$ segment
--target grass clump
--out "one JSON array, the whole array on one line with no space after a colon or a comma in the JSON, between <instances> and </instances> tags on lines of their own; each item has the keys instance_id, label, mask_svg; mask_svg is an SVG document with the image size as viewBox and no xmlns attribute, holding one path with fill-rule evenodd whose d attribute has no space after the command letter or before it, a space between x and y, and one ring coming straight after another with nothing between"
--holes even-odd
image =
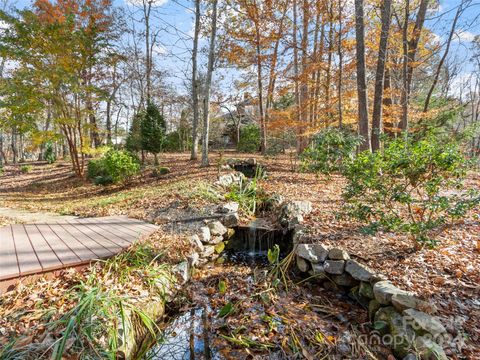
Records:
<instances>
[{"instance_id":1,"label":"grass clump","mask_svg":"<svg viewBox=\"0 0 480 360\"><path fill-rule=\"evenodd\" d=\"M41 325L52 338L50 342L31 342L25 345L18 341L14 341L0 351L0 359L64 359L75 355L78 359L114 359L124 356L134 329L143 328L145 333L153 335L158 331L156 323L157 317L162 315L164 302L175 281L168 264L161 263L155 247L149 243L137 243L129 250L90 268L85 276L79 276L76 283L55 299L45 299L51 302L38 310L47 321ZM16 318L27 315L23 309L16 313L9 315Z\"/></svg>"},{"instance_id":2,"label":"grass clump","mask_svg":"<svg viewBox=\"0 0 480 360\"><path fill-rule=\"evenodd\" d=\"M24 174L30 173L32 168L30 165L23 165L20 167L20 171Z\"/></svg>"}]
</instances>

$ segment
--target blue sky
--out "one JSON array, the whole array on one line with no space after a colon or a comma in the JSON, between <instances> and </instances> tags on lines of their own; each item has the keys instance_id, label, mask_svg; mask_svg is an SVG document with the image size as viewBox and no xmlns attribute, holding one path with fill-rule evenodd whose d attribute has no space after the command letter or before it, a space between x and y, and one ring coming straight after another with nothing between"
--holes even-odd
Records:
<instances>
[{"instance_id":1,"label":"blue sky","mask_svg":"<svg viewBox=\"0 0 480 360\"><path fill-rule=\"evenodd\" d=\"M177 88L178 92L183 93L185 89L184 84L189 75L193 29L193 0L156 0L157 5L152 21L154 28L162 28L159 44L156 48L155 60L167 75L167 82ZM456 60L463 65L459 78L465 78L473 70L468 60L471 56L471 47L474 36L480 34L480 0L471 0L470 8L463 14L459 22L450 53L449 60ZM438 37L438 41L443 44L447 38L456 9L460 2L459 0L441 0L439 10L428 12L426 24ZM132 11L141 4L143 0L115 0L114 4L127 10ZM32 2L25 0L16 0L10 4L20 8L28 5ZM137 19L141 20L141 14L136 14ZM206 40L201 40L201 44L205 44ZM229 76L227 71L222 74ZM200 61L201 65L207 61ZM136 26L142 26L139 22Z\"/></svg>"}]
</instances>

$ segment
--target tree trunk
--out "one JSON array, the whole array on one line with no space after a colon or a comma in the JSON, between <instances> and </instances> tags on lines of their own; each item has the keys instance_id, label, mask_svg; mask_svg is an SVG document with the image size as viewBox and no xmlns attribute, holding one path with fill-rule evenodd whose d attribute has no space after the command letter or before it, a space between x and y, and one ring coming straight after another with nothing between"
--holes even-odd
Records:
<instances>
[{"instance_id":1,"label":"tree trunk","mask_svg":"<svg viewBox=\"0 0 480 360\"><path fill-rule=\"evenodd\" d=\"M299 77L298 54L298 50L297 33L298 29L297 22L297 0L293 0L293 53L294 57L293 61L294 71L294 85L295 107L295 119L297 134L297 153L301 153L302 141L302 128L300 122L300 105L299 82Z\"/></svg>"},{"instance_id":2,"label":"tree trunk","mask_svg":"<svg viewBox=\"0 0 480 360\"><path fill-rule=\"evenodd\" d=\"M198 136L199 114L198 88L197 69L197 62L198 44L200 28L200 0L195 0L195 23L193 44L192 59L192 97L193 113L192 136L192 141L191 160L197 160L198 156L198 146L199 140Z\"/></svg>"},{"instance_id":3,"label":"tree trunk","mask_svg":"<svg viewBox=\"0 0 480 360\"><path fill-rule=\"evenodd\" d=\"M342 12L343 8L342 4L342 0L339 0L338 15L339 26L338 41L339 75L338 76L338 108L339 124L339 128L342 128L343 124L343 112L342 95L342 91L343 63L342 40Z\"/></svg>"},{"instance_id":4,"label":"tree trunk","mask_svg":"<svg viewBox=\"0 0 480 360\"><path fill-rule=\"evenodd\" d=\"M403 133L408 131L408 108L410 91L409 72L410 61L409 60L409 50L408 33L409 11L410 1L406 0L405 5L405 17L403 26L402 31L402 49L403 53L402 70L402 82L401 97L402 115L399 127Z\"/></svg>"},{"instance_id":5,"label":"tree trunk","mask_svg":"<svg viewBox=\"0 0 480 360\"><path fill-rule=\"evenodd\" d=\"M359 135L363 138L359 148L360 151L370 150L369 131L368 108L367 98L366 75L365 52L364 23L364 15L363 0L355 0L355 13L356 35L356 53L357 83L358 105L358 123Z\"/></svg>"},{"instance_id":6,"label":"tree trunk","mask_svg":"<svg viewBox=\"0 0 480 360\"><path fill-rule=\"evenodd\" d=\"M429 104L434 90L438 81L441 70L443 66L445 60L449 52L450 47L453 36L455 32L456 25L460 16L463 11L463 1L458 7L454 18L450 32L449 37L446 44L446 48L438 64L434 77L434 79L428 92L424 105L423 111L424 113L428 111Z\"/></svg>"},{"instance_id":7,"label":"tree trunk","mask_svg":"<svg viewBox=\"0 0 480 360\"><path fill-rule=\"evenodd\" d=\"M384 0L381 12L381 32L375 80L375 89L373 105L372 123L371 144L372 151L377 151L380 147L380 136L382 129L382 111L383 87L388 44L389 30L391 19L391 0Z\"/></svg>"},{"instance_id":8,"label":"tree trunk","mask_svg":"<svg viewBox=\"0 0 480 360\"><path fill-rule=\"evenodd\" d=\"M210 93L215 56L215 46L217 26L217 10L218 0L213 0L212 7L212 19L209 49L207 72L204 97L203 104L203 136L202 159L202 166L208 166L209 164L208 152L209 148L209 115L210 97Z\"/></svg>"}]
</instances>

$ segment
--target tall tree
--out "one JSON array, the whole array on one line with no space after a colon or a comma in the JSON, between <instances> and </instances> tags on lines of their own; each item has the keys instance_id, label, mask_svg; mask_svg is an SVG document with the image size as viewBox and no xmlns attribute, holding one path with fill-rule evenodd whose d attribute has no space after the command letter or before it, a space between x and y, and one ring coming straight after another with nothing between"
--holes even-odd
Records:
<instances>
[{"instance_id":1,"label":"tall tree","mask_svg":"<svg viewBox=\"0 0 480 360\"><path fill-rule=\"evenodd\" d=\"M209 118L210 110L209 112L210 102L210 93L212 80L212 76L214 68L215 54L215 45L217 29L217 10L218 0L213 0L212 5L211 28L209 50L207 70L206 80L203 103L203 128L202 161L202 166L209 166L209 160L208 155L209 149Z\"/></svg>"},{"instance_id":2,"label":"tall tree","mask_svg":"<svg viewBox=\"0 0 480 360\"><path fill-rule=\"evenodd\" d=\"M367 96L366 73L365 54L365 41L364 18L364 5L363 0L355 0L356 46L356 58L357 80L358 113L358 123L359 135L362 136L362 142L359 147L361 151L370 150L369 129L368 109Z\"/></svg>"},{"instance_id":3,"label":"tall tree","mask_svg":"<svg viewBox=\"0 0 480 360\"><path fill-rule=\"evenodd\" d=\"M199 140L198 136L199 120L199 107L198 90L199 86L198 82L197 65L198 48L198 44L200 29L200 0L195 0L195 16L194 35L193 39L192 62L192 100L193 112L192 135L192 139L191 160L197 160L198 156L198 148Z\"/></svg>"},{"instance_id":4,"label":"tall tree","mask_svg":"<svg viewBox=\"0 0 480 360\"><path fill-rule=\"evenodd\" d=\"M383 92L384 84L385 66L387 55L387 50L389 31L391 20L391 0L385 0L382 5L381 12L381 31L375 78L375 85L373 105L372 121L371 144L372 151L377 151L380 147L380 135L382 127L382 114Z\"/></svg>"}]
</instances>

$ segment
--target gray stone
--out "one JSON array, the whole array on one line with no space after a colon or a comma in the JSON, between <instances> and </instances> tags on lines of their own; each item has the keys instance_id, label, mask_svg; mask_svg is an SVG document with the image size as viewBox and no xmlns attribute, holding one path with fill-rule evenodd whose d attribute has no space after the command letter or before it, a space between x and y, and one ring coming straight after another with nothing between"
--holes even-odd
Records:
<instances>
[{"instance_id":1,"label":"gray stone","mask_svg":"<svg viewBox=\"0 0 480 360\"><path fill-rule=\"evenodd\" d=\"M314 276L315 276L316 279L323 279L327 278L327 275L324 269L323 265L314 263L310 265L312 265L312 269L309 271L309 275Z\"/></svg>"},{"instance_id":2,"label":"gray stone","mask_svg":"<svg viewBox=\"0 0 480 360\"><path fill-rule=\"evenodd\" d=\"M347 261L345 270L357 280L362 281L370 281L370 280L374 274L375 274L373 270L366 266L357 262L357 261L351 259Z\"/></svg>"},{"instance_id":3,"label":"gray stone","mask_svg":"<svg viewBox=\"0 0 480 360\"><path fill-rule=\"evenodd\" d=\"M224 238L222 237L224 236L212 236L209 241L208 244L209 245L216 245L222 242Z\"/></svg>"},{"instance_id":4,"label":"gray stone","mask_svg":"<svg viewBox=\"0 0 480 360\"><path fill-rule=\"evenodd\" d=\"M298 244L296 247L296 255L297 255L313 263L317 263L325 261L328 255L328 249L320 244Z\"/></svg>"},{"instance_id":5,"label":"gray stone","mask_svg":"<svg viewBox=\"0 0 480 360\"><path fill-rule=\"evenodd\" d=\"M376 273L378 274L375 274L371 277L370 282L373 285L378 282L381 281L388 281L388 279L385 275Z\"/></svg>"},{"instance_id":6,"label":"gray stone","mask_svg":"<svg viewBox=\"0 0 480 360\"><path fill-rule=\"evenodd\" d=\"M391 299L392 304L399 312L406 310L410 308L417 310L423 311L427 313L435 313L437 310L434 305L422 300L411 294L394 294Z\"/></svg>"},{"instance_id":7,"label":"gray stone","mask_svg":"<svg viewBox=\"0 0 480 360\"><path fill-rule=\"evenodd\" d=\"M346 260L350 259L349 255L345 250L338 248L333 248L329 250L328 258L334 260Z\"/></svg>"},{"instance_id":8,"label":"gray stone","mask_svg":"<svg viewBox=\"0 0 480 360\"><path fill-rule=\"evenodd\" d=\"M373 289L375 299L382 305L388 305L391 303L391 299L394 294L411 294L394 286L391 282L387 281L381 281L374 284Z\"/></svg>"},{"instance_id":9,"label":"gray stone","mask_svg":"<svg viewBox=\"0 0 480 360\"><path fill-rule=\"evenodd\" d=\"M217 210L218 213L226 214L231 213L238 212L239 208L239 204L236 202L229 202L219 206Z\"/></svg>"},{"instance_id":10,"label":"gray stone","mask_svg":"<svg viewBox=\"0 0 480 360\"><path fill-rule=\"evenodd\" d=\"M205 246L204 250L201 254L202 259L203 258L207 258L211 256L215 253L215 246L211 245L206 245L208 246Z\"/></svg>"},{"instance_id":11,"label":"gray stone","mask_svg":"<svg viewBox=\"0 0 480 360\"><path fill-rule=\"evenodd\" d=\"M374 317L374 326L381 334L390 333L393 340L391 345L395 355L399 357L403 357L407 355L412 347L412 344L415 338L415 334L412 328L408 324L404 322L403 318L392 306L379 308Z\"/></svg>"},{"instance_id":12,"label":"gray stone","mask_svg":"<svg viewBox=\"0 0 480 360\"><path fill-rule=\"evenodd\" d=\"M367 282L361 282L359 288L359 294L364 297L370 299L374 299L374 297L373 288L371 284Z\"/></svg>"},{"instance_id":13,"label":"gray stone","mask_svg":"<svg viewBox=\"0 0 480 360\"><path fill-rule=\"evenodd\" d=\"M411 350L413 346L416 336L414 331L404 320L402 316L396 315L391 318L389 325L389 331L392 336L394 340L392 346L394 354L399 357L403 357L407 355Z\"/></svg>"},{"instance_id":14,"label":"gray stone","mask_svg":"<svg viewBox=\"0 0 480 360\"><path fill-rule=\"evenodd\" d=\"M332 278L332 279L337 285L346 287L350 287L354 286L358 284L358 281L354 279L349 274L345 273L344 273L340 275L334 275Z\"/></svg>"},{"instance_id":15,"label":"gray stone","mask_svg":"<svg viewBox=\"0 0 480 360\"><path fill-rule=\"evenodd\" d=\"M213 236L222 236L226 234L227 233L227 229L220 221L216 220L209 223L208 226L210 230L210 234Z\"/></svg>"},{"instance_id":16,"label":"gray stone","mask_svg":"<svg viewBox=\"0 0 480 360\"><path fill-rule=\"evenodd\" d=\"M231 213L224 216L222 220L223 224L228 228L234 227L238 226L240 219L238 213L234 212L236 213Z\"/></svg>"},{"instance_id":17,"label":"gray stone","mask_svg":"<svg viewBox=\"0 0 480 360\"><path fill-rule=\"evenodd\" d=\"M245 180L245 175L240 172L233 172L231 173L219 176L218 180L214 184L220 186L224 187L228 187L235 184L239 184Z\"/></svg>"},{"instance_id":18,"label":"gray stone","mask_svg":"<svg viewBox=\"0 0 480 360\"><path fill-rule=\"evenodd\" d=\"M204 243L208 244L210 242L211 236L210 230L209 227L205 226L204 226L199 229L199 231L198 236L201 242Z\"/></svg>"},{"instance_id":19,"label":"gray stone","mask_svg":"<svg viewBox=\"0 0 480 360\"><path fill-rule=\"evenodd\" d=\"M189 241L192 245L195 251L201 252L204 250L204 246L201 241L198 235L196 234L189 236Z\"/></svg>"},{"instance_id":20,"label":"gray stone","mask_svg":"<svg viewBox=\"0 0 480 360\"><path fill-rule=\"evenodd\" d=\"M417 360L417 356L413 354L409 354L406 356L401 360Z\"/></svg>"},{"instance_id":21,"label":"gray stone","mask_svg":"<svg viewBox=\"0 0 480 360\"><path fill-rule=\"evenodd\" d=\"M324 268L326 272L330 274L339 275L343 273L345 266L345 261L341 260L326 260L324 263Z\"/></svg>"},{"instance_id":22,"label":"gray stone","mask_svg":"<svg viewBox=\"0 0 480 360\"><path fill-rule=\"evenodd\" d=\"M190 273L189 269L190 269L188 261L184 261L180 263L174 266L173 265L172 271L180 280L181 284L185 284L190 278Z\"/></svg>"},{"instance_id":23,"label":"gray stone","mask_svg":"<svg viewBox=\"0 0 480 360\"><path fill-rule=\"evenodd\" d=\"M284 203L280 210L280 213L278 217L278 220L281 225L291 227L303 221L303 216L309 214L312 210L312 203L309 201L291 201Z\"/></svg>"},{"instance_id":24,"label":"gray stone","mask_svg":"<svg viewBox=\"0 0 480 360\"><path fill-rule=\"evenodd\" d=\"M428 333L435 336L440 335L446 333L445 327L434 317L423 312L413 309L408 309L403 311L404 318L412 327L418 334Z\"/></svg>"},{"instance_id":25,"label":"gray stone","mask_svg":"<svg viewBox=\"0 0 480 360\"><path fill-rule=\"evenodd\" d=\"M194 252L188 256L187 257L187 261L188 261L191 268L195 267L199 264L200 256L197 252Z\"/></svg>"},{"instance_id":26,"label":"gray stone","mask_svg":"<svg viewBox=\"0 0 480 360\"><path fill-rule=\"evenodd\" d=\"M416 338L415 343L415 348L421 359L430 360L447 360L448 358L444 351L442 347L434 341L427 337L422 336Z\"/></svg>"},{"instance_id":27,"label":"gray stone","mask_svg":"<svg viewBox=\"0 0 480 360\"><path fill-rule=\"evenodd\" d=\"M380 307L375 313L373 317L374 323L374 328L382 334L389 332L389 326L391 319L395 316L400 316L400 315L393 307L389 306L387 307Z\"/></svg>"},{"instance_id":28,"label":"gray stone","mask_svg":"<svg viewBox=\"0 0 480 360\"><path fill-rule=\"evenodd\" d=\"M308 261L297 255L296 257L296 261L298 269L302 272L306 272L309 270L309 266Z\"/></svg>"}]
</instances>

